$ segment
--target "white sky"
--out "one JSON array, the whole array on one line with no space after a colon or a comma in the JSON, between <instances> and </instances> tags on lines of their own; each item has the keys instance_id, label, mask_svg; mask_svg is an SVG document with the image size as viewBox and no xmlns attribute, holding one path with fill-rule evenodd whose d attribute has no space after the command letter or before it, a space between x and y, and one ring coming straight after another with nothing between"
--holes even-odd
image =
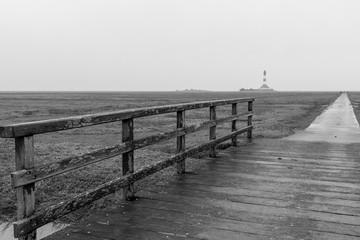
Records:
<instances>
[{"instance_id":1,"label":"white sky","mask_svg":"<svg viewBox=\"0 0 360 240\"><path fill-rule=\"evenodd\" d=\"M302 90L360 91L359 69L360 65L360 0L354 0L175 0L103 0L55 0L33 1L0 0L0 91L13 90L66 90L161 91L191 88L213 90L237 90L241 88L258 88L262 83L263 70L267 71L269 85L277 90Z\"/></svg>"}]
</instances>

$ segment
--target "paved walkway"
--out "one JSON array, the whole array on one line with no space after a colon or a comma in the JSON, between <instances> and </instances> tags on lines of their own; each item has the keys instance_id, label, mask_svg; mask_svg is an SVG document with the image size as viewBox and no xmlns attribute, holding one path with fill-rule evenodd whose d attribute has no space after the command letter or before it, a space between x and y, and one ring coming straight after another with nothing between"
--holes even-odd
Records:
<instances>
[{"instance_id":1,"label":"paved walkway","mask_svg":"<svg viewBox=\"0 0 360 240\"><path fill-rule=\"evenodd\" d=\"M285 138L289 140L304 141L323 141L337 143L350 143L355 142L360 143L360 129L351 104L346 93L343 93L332 105L319 116L315 120L306 130L297 133L293 135Z\"/></svg>"}]
</instances>

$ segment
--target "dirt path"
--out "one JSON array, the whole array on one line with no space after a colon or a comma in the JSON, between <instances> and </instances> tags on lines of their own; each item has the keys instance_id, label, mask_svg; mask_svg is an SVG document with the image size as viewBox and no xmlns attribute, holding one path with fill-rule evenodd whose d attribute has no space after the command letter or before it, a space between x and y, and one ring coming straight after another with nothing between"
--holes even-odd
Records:
<instances>
[{"instance_id":1,"label":"dirt path","mask_svg":"<svg viewBox=\"0 0 360 240\"><path fill-rule=\"evenodd\" d=\"M333 104L314 120L314 121L308 128L293 135L288 137L284 138L285 140L304 141L309 141L314 142L321 141L339 143L349 143L360 142L360 131L359 124L356 119L354 112L349 99L346 93L343 93Z\"/></svg>"}]
</instances>

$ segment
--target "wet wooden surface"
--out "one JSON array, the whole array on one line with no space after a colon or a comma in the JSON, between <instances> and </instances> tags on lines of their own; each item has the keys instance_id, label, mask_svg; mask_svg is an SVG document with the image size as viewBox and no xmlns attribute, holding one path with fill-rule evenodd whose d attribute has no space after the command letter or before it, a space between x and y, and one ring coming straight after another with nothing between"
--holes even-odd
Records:
<instances>
[{"instance_id":1,"label":"wet wooden surface","mask_svg":"<svg viewBox=\"0 0 360 240\"><path fill-rule=\"evenodd\" d=\"M115 210L94 215L45 239L187 239L335 239L360 239L360 169L359 146L355 144L341 144L298 142L279 140L258 140L253 143L241 144L237 147L233 147L219 153L217 158L209 158L202 167L184 175L176 175L167 182L161 182L136 194L139 198L135 201L125 202Z\"/></svg>"}]
</instances>

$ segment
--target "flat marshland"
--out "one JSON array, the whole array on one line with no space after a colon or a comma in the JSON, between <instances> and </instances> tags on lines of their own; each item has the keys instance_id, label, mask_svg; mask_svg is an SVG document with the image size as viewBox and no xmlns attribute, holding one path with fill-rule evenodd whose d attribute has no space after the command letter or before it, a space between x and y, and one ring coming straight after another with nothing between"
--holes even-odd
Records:
<instances>
[{"instance_id":1,"label":"flat marshland","mask_svg":"<svg viewBox=\"0 0 360 240\"><path fill-rule=\"evenodd\" d=\"M354 110L354 112L358 122L360 122L360 92L352 92L348 93L348 96L351 102L352 106Z\"/></svg>"},{"instance_id":2,"label":"flat marshland","mask_svg":"<svg viewBox=\"0 0 360 240\"><path fill-rule=\"evenodd\" d=\"M290 135L296 131L304 129L328 106L339 96L339 92L36 92L28 93L2 92L0 96L0 125L7 124L65 117L95 113L117 111L126 109L220 99L254 97L253 138L278 138ZM121 139L121 122L105 124L51 133L42 134L34 136L35 144L35 164L39 165L49 163L67 157L84 153L120 143ZM78 194L115 178L121 176L121 155L53 178L36 183L36 208L40 210L51 205L68 199ZM11 186L10 174L14 169L14 139L0 139L0 157L1 165L0 174L1 180L0 221L8 221L13 220L16 213L16 204L15 193ZM135 139L176 129L176 113L134 119ZM166 142L135 151L135 170L142 166L164 159L175 153L176 147L176 138ZM173 168L169 168L138 182L135 186L137 190L144 188L155 181L165 180L176 174ZM186 126L209 120L209 108L186 111ZM121 199L120 193L116 193L98 201L89 207L99 211L104 208L114 207ZM208 131L201 131L186 136L186 148L208 141ZM206 154L187 160L187 172L204 163L201 160ZM231 114L231 106L217 107L217 117L223 117ZM224 124L217 127L217 135L222 136L231 131L231 124ZM87 211L78 211L66 217L71 220L79 218ZM238 104L238 113L245 113L247 109L247 104ZM349 95L355 102L360 103L359 93ZM247 121L238 121L238 129L245 126ZM243 141L246 135L239 135L239 141Z\"/></svg>"}]
</instances>

